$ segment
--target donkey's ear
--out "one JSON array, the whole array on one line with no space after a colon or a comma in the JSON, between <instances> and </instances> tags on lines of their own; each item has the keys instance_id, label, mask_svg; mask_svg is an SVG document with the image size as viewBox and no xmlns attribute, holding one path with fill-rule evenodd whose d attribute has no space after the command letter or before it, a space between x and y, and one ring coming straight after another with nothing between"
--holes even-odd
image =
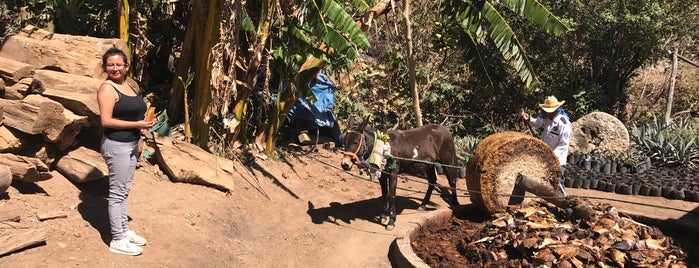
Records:
<instances>
[{"instance_id":1,"label":"donkey's ear","mask_svg":"<svg viewBox=\"0 0 699 268\"><path fill-rule=\"evenodd\" d=\"M360 125L358 129L361 130L365 129L368 124L370 119L370 115L367 115L363 121Z\"/></svg>"},{"instance_id":2,"label":"donkey's ear","mask_svg":"<svg viewBox=\"0 0 699 268\"><path fill-rule=\"evenodd\" d=\"M347 129L349 129L353 127L354 127L355 123L354 121L354 117L350 116L350 117L348 121L346 127L347 125Z\"/></svg>"}]
</instances>

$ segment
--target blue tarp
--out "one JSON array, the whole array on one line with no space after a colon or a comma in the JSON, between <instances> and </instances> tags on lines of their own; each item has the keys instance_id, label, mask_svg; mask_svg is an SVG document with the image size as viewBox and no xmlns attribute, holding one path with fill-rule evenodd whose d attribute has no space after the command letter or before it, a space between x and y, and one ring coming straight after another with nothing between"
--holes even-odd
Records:
<instances>
[{"instance_id":1,"label":"blue tarp","mask_svg":"<svg viewBox=\"0 0 699 268\"><path fill-rule=\"evenodd\" d=\"M317 100L313 103L304 98L299 98L292 109L289 114L291 126L297 131L308 130L317 130L320 135L324 136L328 136L334 139L337 147L340 148L343 146L343 138L336 118L332 111L334 104L334 92L336 88L325 72L319 72L317 76L317 81L312 88L312 92Z\"/></svg>"},{"instance_id":2,"label":"blue tarp","mask_svg":"<svg viewBox=\"0 0 699 268\"><path fill-rule=\"evenodd\" d=\"M336 123L336 118L332 112L334 104L334 95L335 87L325 72L319 72L317 76L317 83L311 88L316 99L316 103L312 103L304 98L299 98L292 109L289 114L296 123L302 123L314 125L318 127L333 127Z\"/></svg>"}]
</instances>

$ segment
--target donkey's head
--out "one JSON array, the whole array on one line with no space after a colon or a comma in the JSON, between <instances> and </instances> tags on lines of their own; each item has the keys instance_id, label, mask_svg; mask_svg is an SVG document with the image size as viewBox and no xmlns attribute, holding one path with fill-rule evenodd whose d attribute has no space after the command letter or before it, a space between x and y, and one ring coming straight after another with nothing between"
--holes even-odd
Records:
<instances>
[{"instance_id":1,"label":"donkey's head","mask_svg":"<svg viewBox=\"0 0 699 268\"><path fill-rule=\"evenodd\" d=\"M344 136L344 151L341 163L342 168L346 171L349 171L356 162L363 160L363 156L366 154L368 149L367 140L364 135L365 130L368 124L369 116L360 124L356 126L351 118L348 124L348 127Z\"/></svg>"}]
</instances>

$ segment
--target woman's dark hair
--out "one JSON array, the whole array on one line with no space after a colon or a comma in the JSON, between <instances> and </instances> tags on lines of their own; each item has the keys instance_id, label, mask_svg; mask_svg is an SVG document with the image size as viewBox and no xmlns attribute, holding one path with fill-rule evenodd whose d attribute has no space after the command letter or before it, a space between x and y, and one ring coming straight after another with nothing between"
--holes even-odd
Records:
<instances>
[{"instance_id":1,"label":"woman's dark hair","mask_svg":"<svg viewBox=\"0 0 699 268\"><path fill-rule=\"evenodd\" d=\"M125 53L121 50L115 47L112 47L105 52L102 58L103 66L106 64L108 58L112 56L117 55L121 56L125 63L126 64L128 65L129 64L128 59Z\"/></svg>"}]
</instances>

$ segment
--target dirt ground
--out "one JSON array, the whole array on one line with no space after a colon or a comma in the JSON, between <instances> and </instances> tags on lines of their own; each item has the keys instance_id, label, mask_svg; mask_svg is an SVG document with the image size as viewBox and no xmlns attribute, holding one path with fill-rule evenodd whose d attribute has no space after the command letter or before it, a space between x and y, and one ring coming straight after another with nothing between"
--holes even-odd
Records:
<instances>
[{"instance_id":1,"label":"dirt ground","mask_svg":"<svg viewBox=\"0 0 699 268\"><path fill-rule=\"evenodd\" d=\"M282 267L392 267L389 250L394 239L414 226L414 222L428 212L416 210L427 186L421 180L413 177L399 183L397 228L388 232L376 220L380 210L380 191L378 184L358 175L355 168L350 175L339 168L340 152L321 150L311 156L294 157L288 154L277 160L256 159L251 171L240 170L240 176L232 177L238 187L228 194L203 186L170 182L156 167L144 162L137 172L129 199L130 227L149 240L142 255L136 257L110 253L107 246L110 239L105 198L106 180L74 184L54 171L52 179L34 184L15 182L5 195L0 196L0 210L21 209L21 223L30 228L41 228L47 231L48 238L45 244L0 257L0 267ZM678 221L699 228L699 203L670 200L659 197L625 196L590 190L569 189L569 194L593 197L593 202L608 202L629 213L645 215L664 221ZM37 221L37 213L64 212L68 217ZM462 179L458 183L460 203L467 204L466 183ZM432 199L434 210L448 207L437 193ZM440 177L439 184L446 185L446 178Z\"/></svg>"}]
</instances>

